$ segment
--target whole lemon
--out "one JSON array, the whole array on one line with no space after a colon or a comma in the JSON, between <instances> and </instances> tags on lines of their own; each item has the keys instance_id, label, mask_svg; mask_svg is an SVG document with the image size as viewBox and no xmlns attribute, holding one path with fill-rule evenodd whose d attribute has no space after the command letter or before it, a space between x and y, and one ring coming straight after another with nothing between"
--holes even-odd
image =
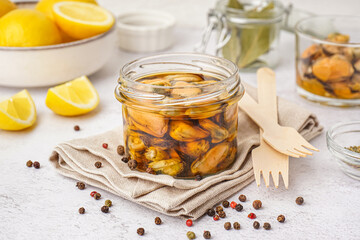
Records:
<instances>
[{"instance_id":1,"label":"whole lemon","mask_svg":"<svg viewBox=\"0 0 360 240\"><path fill-rule=\"evenodd\" d=\"M61 36L59 30L54 22L49 19L46 15L36 10L28 9L17 9L10 12L4 16L0 20L0 46L13 47L28 47L50 45L57 44L61 43Z\"/></svg>"},{"instance_id":2,"label":"whole lemon","mask_svg":"<svg viewBox=\"0 0 360 240\"><path fill-rule=\"evenodd\" d=\"M42 12L48 16L49 18L54 19L53 10L53 5L58 2L65 1L63 0L40 0L36 6L36 9ZM97 5L97 4L96 0L64 0L67 1L74 1L90 3Z\"/></svg>"},{"instance_id":3,"label":"whole lemon","mask_svg":"<svg viewBox=\"0 0 360 240\"><path fill-rule=\"evenodd\" d=\"M0 17L1 17L7 13L17 8L15 4L9 0L0 0Z\"/></svg>"}]
</instances>

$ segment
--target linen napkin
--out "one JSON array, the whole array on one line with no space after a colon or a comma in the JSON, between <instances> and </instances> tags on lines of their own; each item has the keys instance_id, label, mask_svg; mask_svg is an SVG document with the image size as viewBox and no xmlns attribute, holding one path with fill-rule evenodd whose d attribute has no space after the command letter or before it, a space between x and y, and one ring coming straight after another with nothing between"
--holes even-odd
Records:
<instances>
[{"instance_id":1,"label":"linen napkin","mask_svg":"<svg viewBox=\"0 0 360 240\"><path fill-rule=\"evenodd\" d=\"M154 175L130 170L127 165L121 161L121 156L117 154L116 147L123 143L123 132L121 126L102 134L82 139L76 139L61 143L56 146L50 158L51 162L60 174L86 183L113 193L121 197L167 215L198 219L211 207L238 192L254 180L251 157L251 150L259 144L259 130L256 124L243 112L239 110L238 149L238 158L230 168L216 175L210 176L198 181L193 180L177 179L167 175ZM322 129L314 115L307 110L280 98L278 102L279 120L280 125L295 127L308 141L321 133ZM246 85L246 91L256 99L256 89ZM102 162L102 167L98 169L93 166L96 161ZM109 143L108 150L102 147L103 142Z\"/></svg>"}]
</instances>

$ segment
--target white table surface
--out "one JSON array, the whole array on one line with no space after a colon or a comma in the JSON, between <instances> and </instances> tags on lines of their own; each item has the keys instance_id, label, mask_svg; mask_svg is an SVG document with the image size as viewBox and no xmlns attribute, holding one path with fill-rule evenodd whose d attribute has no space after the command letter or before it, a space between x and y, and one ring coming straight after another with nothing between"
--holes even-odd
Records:
<instances>
[{"instance_id":1,"label":"white table surface","mask_svg":"<svg viewBox=\"0 0 360 240\"><path fill-rule=\"evenodd\" d=\"M203 239L202 234L204 230L210 230L214 239L360 239L359 221L360 217L360 182L350 178L343 174L331 158L326 146L325 132L311 142L321 150L313 156L303 159L290 159L290 186L287 191L282 184L278 189L251 184L228 200L237 200L238 194L245 194L249 200L244 204L244 210L239 213L235 211L227 210L227 219L216 222L206 216L196 221L193 227L187 227L184 220L163 215L130 202L107 192L88 186L82 192L75 187L76 181L59 175L49 163L48 158L53 148L57 143L74 138L88 136L103 132L121 124L121 105L115 100L113 92L117 81L119 69L124 63L141 56L116 50L111 60L106 66L90 78L98 91L101 99L100 106L93 112L85 116L68 118L55 115L44 104L47 88L37 88L29 89L37 107L38 119L36 126L28 130L20 132L0 131L0 239L186 239L186 232L190 230L195 232L199 239ZM327 107L308 102L295 94L294 51L294 35L284 32L281 37L282 62L276 70L278 81L278 94L283 97L309 109L315 113L326 130L332 125L340 121L358 120L360 116L360 109L346 109ZM194 29L178 28L176 32L176 46L168 51L191 51L193 46L200 39L200 31ZM251 220L246 217L251 210L251 202L257 198L263 201L263 209L256 211L259 222L269 221L272 226L271 231L253 229ZM227 221L241 223L241 230L224 231L223 224ZM99 210L105 199L111 199L114 204L108 215ZM9 96L22 89L0 87L0 97ZM27 168L25 164L28 159L41 162L41 169ZM255 84L255 73L242 73L242 80ZM96 201L88 195L93 189L102 193L102 200ZM305 200L304 206L296 206L295 198L302 195ZM145 228L146 234L141 238L136 233L136 229L141 226ZM282 224L277 222L276 217L280 214L286 215L286 222ZM153 219L159 215L164 223L160 226L156 226ZM80 215L77 211L80 206L86 207L86 215ZM75 132L72 127L77 124L81 126L81 131Z\"/></svg>"}]
</instances>

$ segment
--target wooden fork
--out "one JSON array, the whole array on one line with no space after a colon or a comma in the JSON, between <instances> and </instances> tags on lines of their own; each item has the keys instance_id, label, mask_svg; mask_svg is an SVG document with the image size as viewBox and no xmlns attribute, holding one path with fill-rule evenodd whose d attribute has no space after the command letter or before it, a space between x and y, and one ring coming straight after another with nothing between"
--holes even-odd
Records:
<instances>
[{"instance_id":1,"label":"wooden fork","mask_svg":"<svg viewBox=\"0 0 360 240\"><path fill-rule=\"evenodd\" d=\"M277 189L279 185L279 174L281 174L284 182L285 187L287 190L289 183L289 159L288 155L283 154L277 151L265 142L262 137L263 133L263 129L260 129L260 146L256 148L252 151L252 158L255 177L256 182L259 187L261 179L261 172L266 186L268 188L270 181L270 173L271 173L274 184ZM276 86L275 73L271 69L267 68L262 68L257 71L258 99L258 104L262 106L267 109L267 113L269 117L275 119L277 122L277 105Z\"/></svg>"}]
</instances>

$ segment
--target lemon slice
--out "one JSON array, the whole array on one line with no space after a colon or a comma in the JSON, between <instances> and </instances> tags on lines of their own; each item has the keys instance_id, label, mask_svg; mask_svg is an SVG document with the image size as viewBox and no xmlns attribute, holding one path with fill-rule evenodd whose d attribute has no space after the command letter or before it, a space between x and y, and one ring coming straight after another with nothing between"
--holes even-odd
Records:
<instances>
[{"instance_id":1,"label":"lemon slice","mask_svg":"<svg viewBox=\"0 0 360 240\"><path fill-rule=\"evenodd\" d=\"M80 2L72 2L67 1L63 2L59 2L53 5L53 10L55 21L62 30L68 35L76 39L82 39L87 38L103 33L107 31L113 26L114 22L114 18L112 14L103 8L93 4Z\"/></svg>"},{"instance_id":2,"label":"lemon slice","mask_svg":"<svg viewBox=\"0 0 360 240\"><path fill-rule=\"evenodd\" d=\"M27 128L31 126L35 123L36 119L36 110L35 105L28 91L24 90L5 100L0 102L0 129L9 130L21 130Z\"/></svg>"},{"instance_id":3,"label":"lemon slice","mask_svg":"<svg viewBox=\"0 0 360 240\"><path fill-rule=\"evenodd\" d=\"M46 100L46 104L51 110L57 114L65 116L74 116L84 114L89 112L96 108L99 103L99 97L97 91L86 76L83 76L68 82L49 89L47 93Z\"/></svg>"}]
</instances>

